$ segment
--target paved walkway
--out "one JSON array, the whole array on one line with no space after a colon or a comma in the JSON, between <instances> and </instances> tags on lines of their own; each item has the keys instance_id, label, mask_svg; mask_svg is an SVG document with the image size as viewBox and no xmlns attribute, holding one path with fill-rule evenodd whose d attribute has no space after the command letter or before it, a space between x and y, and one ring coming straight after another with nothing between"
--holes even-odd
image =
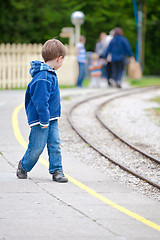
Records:
<instances>
[{"instance_id":1,"label":"paved walkway","mask_svg":"<svg viewBox=\"0 0 160 240\"><path fill-rule=\"evenodd\" d=\"M0 124L1 128L0 135L0 240L17 240L21 239L26 240L106 240L160 240L160 203L136 193L114 181L104 174L74 158L63 151L63 160L65 172L69 178L69 183L61 184L52 181L47 168L47 154L44 152L41 159L33 170L29 174L28 180L20 180L16 178L15 173L18 162L24 153L24 147L26 143L29 130L23 108L20 108L14 116L14 120L15 133L13 132L12 121L12 116L14 109L24 101L24 91L0 91ZM17 134L17 140L15 134Z\"/></svg>"}]
</instances>

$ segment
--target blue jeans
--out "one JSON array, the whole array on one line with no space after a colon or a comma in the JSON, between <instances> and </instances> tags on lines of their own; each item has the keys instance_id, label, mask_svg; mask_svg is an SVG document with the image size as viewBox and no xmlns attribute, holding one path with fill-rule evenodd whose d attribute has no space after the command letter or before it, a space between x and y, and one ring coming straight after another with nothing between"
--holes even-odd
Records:
<instances>
[{"instance_id":1,"label":"blue jeans","mask_svg":"<svg viewBox=\"0 0 160 240\"><path fill-rule=\"evenodd\" d=\"M124 61L122 60L120 61L118 61L112 62L112 78L117 82L121 82L123 77L125 66Z\"/></svg>"},{"instance_id":2,"label":"blue jeans","mask_svg":"<svg viewBox=\"0 0 160 240\"><path fill-rule=\"evenodd\" d=\"M85 63L78 62L79 66L79 73L78 77L77 86L82 86L82 83L85 77Z\"/></svg>"},{"instance_id":3,"label":"blue jeans","mask_svg":"<svg viewBox=\"0 0 160 240\"><path fill-rule=\"evenodd\" d=\"M28 147L25 154L22 159L21 164L23 169L28 172L32 169L37 162L47 143L48 154L49 156L49 171L51 174L55 172L57 170L63 171L62 166L62 161L60 143L59 133L58 124L58 120L52 120L54 121L50 121L48 128L42 129L40 125L38 125L31 127L31 128Z\"/></svg>"}]
</instances>

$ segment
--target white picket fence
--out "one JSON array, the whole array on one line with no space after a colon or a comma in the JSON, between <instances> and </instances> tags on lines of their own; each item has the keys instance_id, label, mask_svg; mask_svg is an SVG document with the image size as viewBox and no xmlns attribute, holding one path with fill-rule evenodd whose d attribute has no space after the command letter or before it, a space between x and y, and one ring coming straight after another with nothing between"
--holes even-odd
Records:
<instances>
[{"instance_id":1,"label":"white picket fence","mask_svg":"<svg viewBox=\"0 0 160 240\"><path fill-rule=\"evenodd\" d=\"M30 65L30 61L34 60L38 60L43 61L41 55L42 44L12 44L9 43L5 44L0 44L0 89L22 88L27 86L31 79L31 77L29 73ZM66 57L64 63L62 67L57 73L60 78L60 84L69 85L74 85L76 81L77 75L77 66L76 59L74 55L70 56L72 55Z\"/></svg>"},{"instance_id":2,"label":"white picket fence","mask_svg":"<svg viewBox=\"0 0 160 240\"><path fill-rule=\"evenodd\" d=\"M33 60L42 60L41 56L41 52L42 44L13 44L7 43L9 44L1 44L0 47L0 88L5 89L16 88L25 87L31 79L29 72L30 66L30 61Z\"/></svg>"}]
</instances>

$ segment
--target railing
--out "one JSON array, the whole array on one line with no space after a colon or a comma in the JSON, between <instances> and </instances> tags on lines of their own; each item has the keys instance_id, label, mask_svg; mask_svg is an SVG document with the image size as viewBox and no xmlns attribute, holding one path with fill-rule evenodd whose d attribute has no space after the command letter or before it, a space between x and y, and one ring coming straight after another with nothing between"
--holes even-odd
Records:
<instances>
[{"instance_id":1,"label":"railing","mask_svg":"<svg viewBox=\"0 0 160 240\"><path fill-rule=\"evenodd\" d=\"M43 61L41 55L42 44L12 44L6 43L8 44L0 44L0 89L22 88L27 86L31 79L31 77L29 73L30 65L30 61L34 60L38 60ZM62 85L74 85L76 81L77 71L77 66L76 59L74 55L70 55L65 58L65 59L64 63L61 69L58 70L57 74L59 78L59 83Z\"/></svg>"}]
</instances>

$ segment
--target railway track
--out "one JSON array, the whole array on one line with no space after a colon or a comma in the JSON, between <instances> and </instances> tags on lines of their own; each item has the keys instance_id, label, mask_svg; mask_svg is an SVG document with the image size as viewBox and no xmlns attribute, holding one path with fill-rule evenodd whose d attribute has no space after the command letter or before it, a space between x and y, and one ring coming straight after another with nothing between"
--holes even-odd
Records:
<instances>
[{"instance_id":1,"label":"railway track","mask_svg":"<svg viewBox=\"0 0 160 240\"><path fill-rule=\"evenodd\" d=\"M160 163L160 159L155 156L152 155L146 152L132 144L130 142L123 138L119 135L107 125L101 117L100 114L100 110L106 105L112 101L118 99L116 98L128 96L128 93L121 96L115 96L108 100L107 100L101 104L100 104L96 110L95 115L98 120L104 127L105 128L110 132L116 137L123 142L136 151L137 151L143 155L158 163L159 165Z\"/></svg>"},{"instance_id":2,"label":"railway track","mask_svg":"<svg viewBox=\"0 0 160 240\"><path fill-rule=\"evenodd\" d=\"M97 102L98 99L100 99L100 105L98 102L98 106L94 109L94 118L98 120L103 127L101 131L103 131L103 135L106 135L108 131L119 141L124 144L129 148L131 148L135 155L135 150L139 154L136 158L146 158L142 160L144 161L150 161L149 166L153 161L155 162L151 164L155 164L152 169L156 169L159 168L160 170L160 160L154 156L151 155L147 153L142 150L137 148L133 145L124 139L122 138L106 125L101 118L99 113L102 106L116 98L126 97L129 95L134 94L138 94L144 92L153 90L157 88L158 87L146 87L148 88L134 89L127 89L122 91L118 91L110 93L106 93L89 97L73 105L69 112L68 113L68 120L72 127L81 138L91 147L102 156L107 159L114 164L118 166L125 171L135 176L140 179L157 188L160 189L160 184L156 181L152 180L151 178L146 176L146 174L139 173L137 170L133 169L125 163L124 163L120 160L119 159L120 157L113 156L101 147L98 146L103 144L99 143L101 142L95 144L94 141L90 140L90 136L86 136L86 130L82 129L82 125L81 127L77 127L77 125L73 119L73 112L79 108L81 107L83 112L85 108L83 105L85 104L89 104L91 102ZM90 122L92 120L87 120L86 115L85 118L85 122L81 117L80 122L83 122L83 126L86 121ZM99 137L99 141L106 142L107 142L100 138ZM97 104L93 103L93 107ZM96 141L98 141L98 137L96 137ZM128 151L125 147L124 151ZM138 167L132 166L134 167L132 168L140 168ZM107 98L107 100L104 101L104 98ZM99 135L97 132L95 135ZM92 106L89 108L92 109ZM120 147L122 148L122 144ZM89 127L92 128L92 126ZM92 117L93 119L93 114ZM114 141L116 140L111 140ZM105 144L104 147L105 149Z\"/></svg>"}]
</instances>

